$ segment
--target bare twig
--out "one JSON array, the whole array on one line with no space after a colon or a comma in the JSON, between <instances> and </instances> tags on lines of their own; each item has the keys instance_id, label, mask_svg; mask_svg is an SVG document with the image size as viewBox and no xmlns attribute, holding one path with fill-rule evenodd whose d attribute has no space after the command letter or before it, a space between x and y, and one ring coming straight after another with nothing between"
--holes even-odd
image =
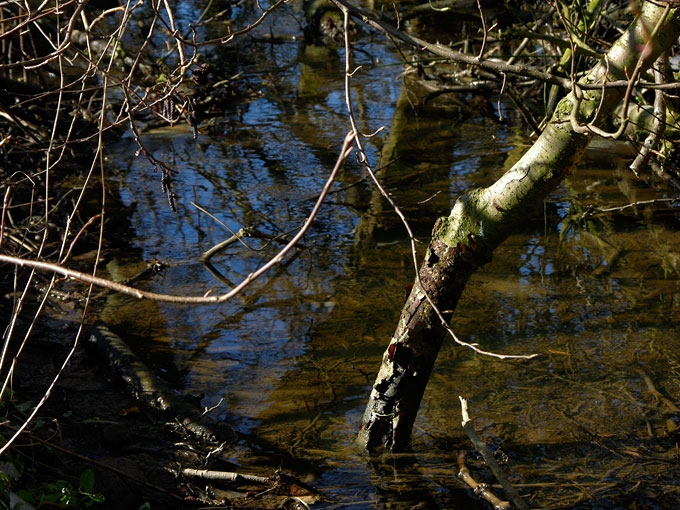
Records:
<instances>
[{"instance_id":1,"label":"bare twig","mask_svg":"<svg viewBox=\"0 0 680 510\"><path fill-rule=\"evenodd\" d=\"M461 403L462 425L464 430L476 449L482 456L494 475L517 508L524 510L528 510L529 506L524 501L515 487L510 483L493 455L489 450L487 445L477 434L472 425L472 421L469 415L468 404L467 400L460 396L459 397ZM509 506L501 507L502 508L508 508Z\"/></svg>"},{"instance_id":2,"label":"bare twig","mask_svg":"<svg viewBox=\"0 0 680 510\"><path fill-rule=\"evenodd\" d=\"M232 236L210 248L201 255L200 261L205 264L216 254L223 250L235 242L239 242L244 245L247 249L251 249L241 240L245 237L249 237L252 235L253 229L249 227L238 229L238 232L232 232Z\"/></svg>"},{"instance_id":3,"label":"bare twig","mask_svg":"<svg viewBox=\"0 0 680 510\"><path fill-rule=\"evenodd\" d=\"M72 345L61 366L41 398L32 410L30 414L26 417L21 425L9 439L4 443L0 449L0 456L4 455L14 442L26 429L49 398L53 390L67 366L68 366L79 344L83 328L82 322L79 327ZM6 385L10 379L19 355L17 354L5 382ZM26 343L30 334L27 332L22 343L22 348ZM38 316L39 311L35 315L30 327L33 327ZM41 304L41 308L47 298L47 293ZM4 394L5 386L0 391L0 395ZM5 346L9 343L6 339ZM15 313L13 320L17 317ZM87 301L86 302L85 310L87 308Z\"/></svg>"},{"instance_id":4,"label":"bare twig","mask_svg":"<svg viewBox=\"0 0 680 510\"><path fill-rule=\"evenodd\" d=\"M352 10L340 1L335 2L344 14L345 75L345 100L348 111L348 115L354 136L354 142L357 146L357 158L368 174L371 180L392 209L396 213L408 234L411 250L411 260L414 268L416 282L422 291L427 301L435 313L444 329L457 344L481 354L501 359L530 359L538 356L538 354L522 355L504 355L486 351L476 345L460 340L450 327L447 320L423 287L420 280L419 267L415 236L404 213L391 196L384 188L373 169L363 148L362 137L357 125L352 104L351 85L351 78L358 69L351 70L351 57L352 53L350 41L349 20Z\"/></svg>"},{"instance_id":5,"label":"bare twig","mask_svg":"<svg viewBox=\"0 0 680 510\"><path fill-rule=\"evenodd\" d=\"M239 284L229 292L218 296L182 296L163 294L141 290L86 273L66 268L56 264L34 260L30 260L3 254L0 254L0 261L18 266L56 273L71 279L105 288L141 299L148 299L163 302L194 304L222 303L237 295L246 287L274 266L282 262L285 257L299 242L311 227L338 173L349 155L353 149L351 145L354 138L354 133L349 133L346 137L336 163L323 188L312 211L299 231L275 256L257 270L250 274Z\"/></svg>"},{"instance_id":6,"label":"bare twig","mask_svg":"<svg viewBox=\"0 0 680 510\"><path fill-rule=\"evenodd\" d=\"M665 204L670 205L669 209L677 210L679 202L677 198L661 198L655 199L638 201L620 206L601 209L595 209L594 207L588 208L581 219L598 214L618 213L622 213L630 209L637 211L638 208L642 206L657 206Z\"/></svg>"},{"instance_id":7,"label":"bare twig","mask_svg":"<svg viewBox=\"0 0 680 510\"><path fill-rule=\"evenodd\" d=\"M460 452L458 459L458 466L459 470L458 475L474 492L475 495L486 500L497 510L502 510L511 508L510 502L502 500L491 491L488 484L476 482L465 462L465 452Z\"/></svg>"},{"instance_id":8,"label":"bare twig","mask_svg":"<svg viewBox=\"0 0 680 510\"><path fill-rule=\"evenodd\" d=\"M72 241L66 254L60 261L60 265L61 264L65 263L70 257L75 246L80 238L84 235L86 231L93 223L101 218L101 214L96 214L89 219L81 228Z\"/></svg>"},{"instance_id":9,"label":"bare twig","mask_svg":"<svg viewBox=\"0 0 680 510\"><path fill-rule=\"evenodd\" d=\"M666 128L666 108L665 93L661 90L655 90L653 117L651 132L645 140L640 148L639 153L629 168L637 175L648 163L653 151L657 147ZM655 83L662 84L666 82L666 77L668 58L668 53L664 52L657 60L654 70Z\"/></svg>"},{"instance_id":10,"label":"bare twig","mask_svg":"<svg viewBox=\"0 0 680 510\"><path fill-rule=\"evenodd\" d=\"M477 0L477 5L482 25L483 37L482 43L477 57L480 61L485 54L488 37L489 32L496 26L492 24L492 27L487 28L486 23L486 18L481 4L481 0Z\"/></svg>"}]
</instances>

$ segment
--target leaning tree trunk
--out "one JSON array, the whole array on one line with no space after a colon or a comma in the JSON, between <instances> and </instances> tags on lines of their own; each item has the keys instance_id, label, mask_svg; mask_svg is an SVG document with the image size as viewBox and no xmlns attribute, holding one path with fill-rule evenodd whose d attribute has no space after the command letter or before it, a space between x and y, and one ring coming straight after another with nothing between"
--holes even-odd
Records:
<instances>
[{"instance_id":1,"label":"leaning tree trunk","mask_svg":"<svg viewBox=\"0 0 680 510\"><path fill-rule=\"evenodd\" d=\"M637 67L638 73L648 69L657 57L672 45L680 33L680 12L661 3L645 2L640 15L614 45L603 60L582 79L577 87L560 102L549 124L528 152L504 175L490 187L471 191L458 199L449 216L437 220L419 275L401 314L397 328L385 353L363 417L358 439L362 447L372 451L384 448L393 451L401 451L408 445L418 409L446 331L427 298L426 293L448 323L468 279L477 268L491 260L491 252L526 220L527 212L533 209L571 173L592 138L591 128L609 115L625 94L625 88L600 88L584 90L587 85L630 79Z\"/></svg>"}]
</instances>

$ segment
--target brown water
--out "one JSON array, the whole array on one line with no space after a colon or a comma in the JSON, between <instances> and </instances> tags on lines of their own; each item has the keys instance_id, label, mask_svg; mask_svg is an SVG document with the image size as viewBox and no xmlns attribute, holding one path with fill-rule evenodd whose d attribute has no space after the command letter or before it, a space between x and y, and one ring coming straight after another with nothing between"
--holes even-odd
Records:
<instances>
[{"instance_id":1,"label":"brown water","mask_svg":"<svg viewBox=\"0 0 680 510\"><path fill-rule=\"evenodd\" d=\"M149 363L182 390L203 392L206 407L223 401L216 414L251 440L233 445L230 454L244 472L266 475L281 464L310 480L337 506L364 508L471 508L474 499L456 477L458 452L472 449L460 426L459 395L469 398L476 429L508 456L507 473L535 508L672 508L680 503L675 439L680 395L680 358L678 349L680 234L675 214L599 215L579 222L585 207L604 208L657 197L665 191L628 178L610 150L592 152L573 177L538 210L530 223L498 249L492 262L471 280L452 325L459 337L499 353L541 354L536 360L519 362L497 361L445 343L415 427L413 453L369 465L353 445L360 416L413 275L405 232L377 199L361 168L350 160L317 221L294 256L225 305L196 307L157 304L110 296L103 318L132 342L144 345ZM248 225L273 236L300 228L329 172L348 127L342 82L342 51L317 61L304 53L299 41L252 46L258 57L241 67L263 94L244 104L242 122L235 109L193 141L191 130L179 126L148 131L143 138L156 157L176 167L177 214L170 211L156 175L144 159L132 157L133 142L124 140L111 149L110 161L126 205L133 205L134 240L128 257L109 261L108 269L116 278L136 273L141 260L162 259L171 266L145 287L158 292L193 295L229 290L198 261L201 253L230 236L230 231L192 205L197 203L234 231ZM368 154L377 167L383 146L396 144L396 161L385 177L388 188L416 227L423 244L436 217L445 214L461 191L492 182L528 144L517 118L502 125L480 115L394 113L401 91L399 58L391 47L364 40L357 42L356 63L364 66L354 80L355 109L366 133L385 125L386 132L368 141ZM224 278L236 284L275 254L277 246L246 238L212 259ZM298 31L296 24L286 17L272 21L279 32ZM488 479L485 469L470 452L469 465L480 479ZM358 233L377 223L372 241L360 242Z\"/></svg>"}]
</instances>

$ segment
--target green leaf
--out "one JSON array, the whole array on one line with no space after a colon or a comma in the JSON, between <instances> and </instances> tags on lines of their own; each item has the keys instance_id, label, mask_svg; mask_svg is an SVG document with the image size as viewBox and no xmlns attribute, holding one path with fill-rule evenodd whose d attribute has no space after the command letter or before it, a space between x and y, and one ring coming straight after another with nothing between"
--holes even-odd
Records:
<instances>
[{"instance_id":1,"label":"green leaf","mask_svg":"<svg viewBox=\"0 0 680 510\"><path fill-rule=\"evenodd\" d=\"M95 483L95 474L93 470L88 468L83 471L80 477L80 481L79 490L82 492L89 494L93 492Z\"/></svg>"},{"instance_id":2,"label":"green leaf","mask_svg":"<svg viewBox=\"0 0 680 510\"><path fill-rule=\"evenodd\" d=\"M21 413L26 414L30 412L33 409L34 405L32 401L25 401L27 402L20 403L15 406L15 409Z\"/></svg>"},{"instance_id":3,"label":"green leaf","mask_svg":"<svg viewBox=\"0 0 680 510\"><path fill-rule=\"evenodd\" d=\"M36 419L35 419L31 422L32 428L34 431L39 429L46 425L47 422L44 420L38 418Z\"/></svg>"},{"instance_id":4,"label":"green leaf","mask_svg":"<svg viewBox=\"0 0 680 510\"><path fill-rule=\"evenodd\" d=\"M86 494L87 499L88 499L85 504L85 507L89 507L94 505L95 504L101 504L105 502L105 498L104 495L100 494Z\"/></svg>"}]
</instances>

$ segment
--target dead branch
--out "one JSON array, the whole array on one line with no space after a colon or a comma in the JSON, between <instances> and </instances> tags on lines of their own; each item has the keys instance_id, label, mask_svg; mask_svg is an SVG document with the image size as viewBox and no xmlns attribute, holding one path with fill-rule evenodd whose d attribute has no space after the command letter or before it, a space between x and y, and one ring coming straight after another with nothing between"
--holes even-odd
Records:
<instances>
[{"instance_id":1,"label":"dead branch","mask_svg":"<svg viewBox=\"0 0 680 510\"><path fill-rule=\"evenodd\" d=\"M155 376L143 362L137 357L123 340L102 324L98 324L92 331L88 339L88 346L96 351L97 355L104 358L127 387L149 419L156 422L167 423L179 432L187 432L203 441L223 441L233 439L233 431L222 426L208 417L195 400L178 395L167 383Z\"/></svg>"},{"instance_id":2,"label":"dead branch","mask_svg":"<svg viewBox=\"0 0 680 510\"><path fill-rule=\"evenodd\" d=\"M496 478L510 497L516 507L522 510L528 510L529 506L524 502L516 488L511 484L494 456L489 450L485 442L479 437L474 429L469 413L467 400L459 396L461 404L462 422L463 429L475 448L482 456ZM500 508L508 508L508 506Z\"/></svg>"},{"instance_id":3,"label":"dead branch","mask_svg":"<svg viewBox=\"0 0 680 510\"><path fill-rule=\"evenodd\" d=\"M499 510L512 508L509 502L502 500L491 491L488 485L483 483L480 483L475 480L465 462L465 453L461 452L458 457L458 465L459 469L458 476L473 490L475 495L488 501L494 508Z\"/></svg>"},{"instance_id":4,"label":"dead branch","mask_svg":"<svg viewBox=\"0 0 680 510\"><path fill-rule=\"evenodd\" d=\"M250 274L239 284L229 292L218 296L208 296L209 292L203 296L180 296L144 291L90 274L66 268L57 264L0 254L0 261L14 265L59 274L67 278L104 288L140 299L148 299L161 302L191 304L223 303L237 295L245 288L270 269L283 261L286 256L299 242L311 227L337 175L353 148L354 133L349 133L346 137L335 165L318 197L316 204L298 233L271 259L257 270Z\"/></svg>"},{"instance_id":5,"label":"dead branch","mask_svg":"<svg viewBox=\"0 0 680 510\"><path fill-rule=\"evenodd\" d=\"M254 484L272 486L276 483L275 479L261 476L231 472L218 471L202 469L185 468L180 471L181 476L199 478L210 480L215 480L231 482L239 484Z\"/></svg>"}]
</instances>

